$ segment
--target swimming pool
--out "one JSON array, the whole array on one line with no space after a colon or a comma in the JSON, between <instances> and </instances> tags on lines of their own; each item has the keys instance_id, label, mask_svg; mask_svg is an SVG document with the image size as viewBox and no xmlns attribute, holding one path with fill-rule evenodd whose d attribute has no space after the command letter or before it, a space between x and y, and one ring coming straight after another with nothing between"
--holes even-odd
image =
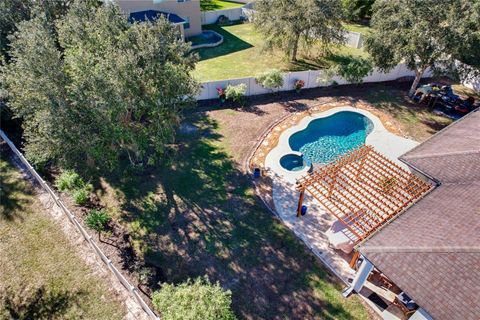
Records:
<instances>
[{"instance_id":1,"label":"swimming pool","mask_svg":"<svg viewBox=\"0 0 480 320\"><path fill-rule=\"evenodd\" d=\"M301 153L306 164L327 164L349 151L354 149L365 143L366 138L373 129L373 123L369 118L357 112L345 111L341 111L327 117L316 119L311 121L306 128L291 135L288 141L291 149Z\"/></svg>"}]
</instances>

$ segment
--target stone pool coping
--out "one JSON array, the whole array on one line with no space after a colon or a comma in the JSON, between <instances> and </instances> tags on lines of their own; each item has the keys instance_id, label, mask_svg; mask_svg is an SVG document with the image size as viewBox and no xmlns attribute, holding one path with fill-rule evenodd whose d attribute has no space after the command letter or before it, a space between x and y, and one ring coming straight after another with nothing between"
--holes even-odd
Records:
<instances>
[{"instance_id":1,"label":"stone pool coping","mask_svg":"<svg viewBox=\"0 0 480 320\"><path fill-rule=\"evenodd\" d=\"M356 112L368 118L373 123L373 130L367 135L365 143L372 146L377 150L389 158L395 161L400 165L405 166L397 160L398 156L406 152L418 144L418 143L412 140L397 136L386 129L380 119L368 111L350 106L344 106L342 107L336 107L317 114L306 116L301 119L298 124L283 131L280 136L276 147L270 150L265 159L264 166L267 171L285 179L290 183L294 183L298 178L307 173L308 167L299 171L289 171L282 167L280 163L280 158L287 154L294 153L289 144L289 138L294 134L305 129L314 120L329 117L339 112Z\"/></svg>"},{"instance_id":2,"label":"stone pool coping","mask_svg":"<svg viewBox=\"0 0 480 320\"><path fill-rule=\"evenodd\" d=\"M341 101L321 103L311 106L306 110L284 115L278 119L271 125L267 128L257 141L255 146L246 161L244 168L249 171L256 167L264 169L265 165L265 159L267 155L278 143L279 137L286 129L299 123L301 119L307 116L311 116L337 107L341 107L350 106L356 109L366 110L378 117L382 122L384 126L388 131L397 135L405 136L394 118L388 114L376 108L369 104L362 101L351 101L341 100Z\"/></svg>"}]
</instances>

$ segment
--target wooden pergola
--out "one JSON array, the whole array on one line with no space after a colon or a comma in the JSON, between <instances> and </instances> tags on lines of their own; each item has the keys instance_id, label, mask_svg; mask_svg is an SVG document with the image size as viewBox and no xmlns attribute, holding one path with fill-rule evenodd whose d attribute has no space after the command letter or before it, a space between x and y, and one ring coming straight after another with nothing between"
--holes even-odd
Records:
<instances>
[{"instance_id":1,"label":"wooden pergola","mask_svg":"<svg viewBox=\"0 0 480 320\"><path fill-rule=\"evenodd\" d=\"M339 220L358 238L357 242L366 238L429 191L433 186L404 169L374 150L372 146L363 145L328 165L317 168L312 172L297 181L297 188L300 192L297 214L299 217L305 193L306 191L317 200L333 215Z\"/></svg>"}]
</instances>

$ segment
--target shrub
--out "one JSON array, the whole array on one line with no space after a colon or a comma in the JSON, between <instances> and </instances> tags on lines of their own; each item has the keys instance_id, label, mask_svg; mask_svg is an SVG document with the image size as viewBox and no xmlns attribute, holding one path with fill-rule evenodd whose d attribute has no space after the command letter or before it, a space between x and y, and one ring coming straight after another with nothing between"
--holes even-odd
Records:
<instances>
[{"instance_id":1,"label":"shrub","mask_svg":"<svg viewBox=\"0 0 480 320\"><path fill-rule=\"evenodd\" d=\"M226 16L224 15L220 15L222 16L219 16L216 22L217 25L223 26L231 24L231 23L230 19Z\"/></svg>"},{"instance_id":2,"label":"shrub","mask_svg":"<svg viewBox=\"0 0 480 320\"><path fill-rule=\"evenodd\" d=\"M220 87L219 87L215 90L217 90L217 94L219 99L223 102L225 101L226 97L225 89Z\"/></svg>"},{"instance_id":3,"label":"shrub","mask_svg":"<svg viewBox=\"0 0 480 320\"><path fill-rule=\"evenodd\" d=\"M237 103L243 103L247 88L246 84L242 83L234 86L230 85L229 84L225 90L225 97Z\"/></svg>"},{"instance_id":4,"label":"shrub","mask_svg":"<svg viewBox=\"0 0 480 320\"><path fill-rule=\"evenodd\" d=\"M357 57L359 58L353 58L353 56L347 64L343 64L338 67L338 71L339 75L347 81L351 83L359 83L363 82L363 78L367 76L373 70L373 66L370 60L363 58Z\"/></svg>"},{"instance_id":5,"label":"shrub","mask_svg":"<svg viewBox=\"0 0 480 320\"><path fill-rule=\"evenodd\" d=\"M333 66L329 68L321 71L317 79L317 83L323 84L326 85L330 85L334 83L333 78L337 73L338 72L338 68L335 66Z\"/></svg>"},{"instance_id":6,"label":"shrub","mask_svg":"<svg viewBox=\"0 0 480 320\"><path fill-rule=\"evenodd\" d=\"M87 216L86 221L85 219L86 224L89 228L98 232L99 233L103 231L105 231L107 225L110 220L110 216L103 210L98 210L92 209Z\"/></svg>"},{"instance_id":7,"label":"shrub","mask_svg":"<svg viewBox=\"0 0 480 320\"><path fill-rule=\"evenodd\" d=\"M58 189L63 192L67 192L73 197L74 201L77 205L82 205L86 204L89 199L89 195L93 190L93 186L84 182L82 178L73 170L67 170L62 172L60 176L56 180L55 184Z\"/></svg>"},{"instance_id":8,"label":"shrub","mask_svg":"<svg viewBox=\"0 0 480 320\"><path fill-rule=\"evenodd\" d=\"M278 70L277 69L273 69L273 70L268 71L256 77L256 82L266 89L271 89L271 90L282 87L284 82L282 73Z\"/></svg>"},{"instance_id":9,"label":"shrub","mask_svg":"<svg viewBox=\"0 0 480 320\"><path fill-rule=\"evenodd\" d=\"M89 199L89 194L85 187L80 189L77 189L73 191L72 196L74 200L75 204L76 204L81 206L86 204Z\"/></svg>"},{"instance_id":10,"label":"shrub","mask_svg":"<svg viewBox=\"0 0 480 320\"><path fill-rule=\"evenodd\" d=\"M206 276L205 278L200 277L193 281L189 279L185 282L176 286L172 284L163 284L161 289L153 293L152 301L154 306L161 314L162 320L195 320L199 319L212 320L231 320L236 319L231 308L231 291L223 291L219 283L211 284Z\"/></svg>"},{"instance_id":11,"label":"shrub","mask_svg":"<svg viewBox=\"0 0 480 320\"><path fill-rule=\"evenodd\" d=\"M82 179L75 171L71 170L64 170L56 180L55 185L60 191L71 191L78 188L82 188L84 185L84 183Z\"/></svg>"},{"instance_id":12,"label":"shrub","mask_svg":"<svg viewBox=\"0 0 480 320\"><path fill-rule=\"evenodd\" d=\"M304 81L299 79L300 80L296 80L294 84L294 89L298 92L300 92L303 87L304 89L305 83Z\"/></svg>"}]
</instances>

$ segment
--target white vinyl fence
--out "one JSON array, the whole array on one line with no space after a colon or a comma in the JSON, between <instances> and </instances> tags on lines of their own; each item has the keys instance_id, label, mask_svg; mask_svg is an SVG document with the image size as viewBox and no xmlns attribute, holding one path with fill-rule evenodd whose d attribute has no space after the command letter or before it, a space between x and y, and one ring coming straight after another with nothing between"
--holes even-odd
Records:
<instances>
[{"instance_id":1,"label":"white vinyl fence","mask_svg":"<svg viewBox=\"0 0 480 320\"><path fill-rule=\"evenodd\" d=\"M10 148L25 166L33 177L48 194L51 198L67 217L70 221L77 229L91 246L96 254L107 266L117 279L129 292L135 299L146 313L148 314L150 318L158 320L160 319L150 308L145 302L140 295L137 288L132 285L128 281L113 264L110 260L97 245L93 239L81 225L77 219L61 201L55 193L36 171L0 128L0 137L7 143Z\"/></svg>"},{"instance_id":2,"label":"white vinyl fence","mask_svg":"<svg viewBox=\"0 0 480 320\"><path fill-rule=\"evenodd\" d=\"M257 84L254 77L248 77L248 78L214 81L205 82L201 84L201 91L196 100L203 100L214 99L218 97L217 92L217 88L225 88L229 85L236 85L242 83L246 84L247 88L246 96L251 96L270 93L273 91L264 88ZM284 86L274 91L277 92L294 90L294 84L296 80L303 80L305 84L304 88L306 89L326 86L326 84L319 83L317 80L322 71L320 70L313 71L290 72L283 75L284 79ZM404 64L400 64L388 73L383 73L377 70L375 70L363 79L363 82L376 82L391 81L403 77L415 75L413 71L409 70ZM336 76L331 80L335 80L338 84L347 84L349 83L340 77ZM431 76L431 71L425 72L423 77L427 77Z\"/></svg>"},{"instance_id":3,"label":"white vinyl fence","mask_svg":"<svg viewBox=\"0 0 480 320\"><path fill-rule=\"evenodd\" d=\"M346 40L345 45L351 47L359 49L363 47L363 36L362 34L357 32L347 31L345 36L346 38Z\"/></svg>"},{"instance_id":4,"label":"white vinyl fence","mask_svg":"<svg viewBox=\"0 0 480 320\"><path fill-rule=\"evenodd\" d=\"M476 77L476 78L465 80L463 81L463 85L474 90L478 92L480 92L480 77Z\"/></svg>"},{"instance_id":5,"label":"white vinyl fence","mask_svg":"<svg viewBox=\"0 0 480 320\"><path fill-rule=\"evenodd\" d=\"M223 15L224 16L228 17L230 21L234 21L239 20L243 17L245 17L242 6L238 8L235 8L222 10L210 11L202 12L201 15L201 19L202 25L211 24L212 24L216 23L219 17Z\"/></svg>"},{"instance_id":6,"label":"white vinyl fence","mask_svg":"<svg viewBox=\"0 0 480 320\"><path fill-rule=\"evenodd\" d=\"M252 8L253 3L249 0L236 0L236 2L244 3L245 5L241 7L221 10L201 12L201 21L202 25L213 24L217 22L218 18L222 15L228 17L230 21L235 21L239 20L243 18L251 21L254 11Z\"/></svg>"}]
</instances>

